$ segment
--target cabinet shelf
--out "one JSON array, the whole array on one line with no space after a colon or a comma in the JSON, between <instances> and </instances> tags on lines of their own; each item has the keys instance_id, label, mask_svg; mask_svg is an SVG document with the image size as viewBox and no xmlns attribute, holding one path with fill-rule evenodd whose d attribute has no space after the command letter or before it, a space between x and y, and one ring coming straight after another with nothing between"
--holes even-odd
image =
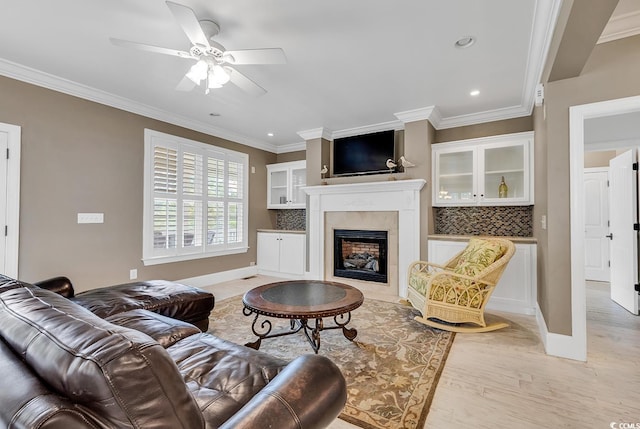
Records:
<instances>
[{"instance_id":1,"label":"cabinet shelf","mask_svg":"<svg viewBox=\"0 0 640 429\"><path fill-rule=\"evenodd\" d=\"M467 173L458 173L444 174L440 174L439 178L451 178L464 177L468 177L473 176L473 173L471 172Z\"/></svg>"},{"instance_id":2,"label":"cabinet shelf","mask_svg":"<svg viewBox=\"0 0 640 429\"><path fill-rule=\"evenodd\" d=\"M526 171L523 169L507 169L505 170L501 170L485 171L486 176L487 175L499 175L515 173L523 173Z\"/></svg>"}]
</instances>

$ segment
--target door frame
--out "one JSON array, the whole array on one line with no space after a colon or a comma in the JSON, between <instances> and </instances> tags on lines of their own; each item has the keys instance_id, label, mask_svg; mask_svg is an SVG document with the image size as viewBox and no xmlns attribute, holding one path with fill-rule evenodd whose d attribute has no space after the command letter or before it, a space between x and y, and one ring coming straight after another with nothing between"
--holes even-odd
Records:
<instances>
[{"instance_id":1,"label":"door frame","mask_svg":"<svg viewBox=\"0 0 640 429\"><path fill-rule=\"evenodd\" d=\"M0 123L0 131L8 133L8 143L9 155L7 167L7 180L6 213L7 231L5 255L5 274L10 277L18 278L19 238L19 220L20 198L21 128L20 126L3 123Z\"/></svg>"},{"instance_id":2,"label":"door frame","mask_svg":"<svg viewBox=\"0 0 640 429\"><path fill-rule=\"evenodd\" d=\"M640 96L630 97L604 101L570 107L569 139L570 159L570 198L571 262L571 282L572 334L563 348L570 358L586 361L587 357L586 291L585 270L584 263L584 203L585 197L583 184L584 178L584 123L586 119L629 113L640 111Z\"/></svg>"}]
</instances>

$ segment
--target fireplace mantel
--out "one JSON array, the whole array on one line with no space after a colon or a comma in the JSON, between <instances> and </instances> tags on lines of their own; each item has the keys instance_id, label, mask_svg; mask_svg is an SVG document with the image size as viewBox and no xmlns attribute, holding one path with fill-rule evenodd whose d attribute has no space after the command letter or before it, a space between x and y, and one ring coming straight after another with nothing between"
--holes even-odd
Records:
<instances>
[{"instance_id":1,"label":"fireplace mantel","mask_svg":"<svg viewBox=\"0 0 640 429\"><path fill-rule=\"evenodd\" d=\"M324 280L325 252L325 212L345 212L354 211L369 212L382 211L398 213L398 292L401 297L406 297L407 283L407 270L410 263L420 258L420 191L427 182L422 179L313 186L302 188L309 196L309 204L307 214L308 223L309 257L308 278Z\"/></svg>"}]
</instances>

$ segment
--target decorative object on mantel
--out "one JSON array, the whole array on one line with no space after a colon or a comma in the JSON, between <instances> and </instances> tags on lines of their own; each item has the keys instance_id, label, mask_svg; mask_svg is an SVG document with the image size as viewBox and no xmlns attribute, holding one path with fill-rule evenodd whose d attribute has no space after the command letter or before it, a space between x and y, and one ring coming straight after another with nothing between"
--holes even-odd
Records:
<instances>
[{"instance_id":1,"label":"decorative object on mantel","mask_svg":"<svg viewBox=\"0 0 640 429\"><path fill-rule=\"evenodd\" d=\"M499 185L499 198L507 198L508 191L508 187L505 182L504 176L502 176L501 179L501 181Z\"/></svg>"},{"instance_id":2,"label":"decorative object on mantel","mask_svg":"<svg viewBox=\"0 0 640 429\"><path fill-rule=\"evenodd\" d=\"M325 180L328 169L327 165L323 165L323 167L320 171L322 180L321 184L324 185L328 184L327 183Z\"/></svg>"},{"instance_id":3,"label":"decorative object on mantel","mask_svg":"<svg viewBox=\"0 0 640 429\"><path fill-rule=\"evenodd\" d=\"M391 174L392 173L395 171L395 170L397 166L397 163L393 162L395 161L391 159L387 159L386 164L387 168L389 168Z\"/></svg>"},{"instance_id":4,"label":"decorative object on mantel","mask_svg":"<svg viewBox=\"0 0 640 429\"><path fill-rule=\"evenodd\" d=\"M404 155L400 157L400 164L403 168L403 169L415 167L415 164L407 160L404 156Z\"/></svg>"},{"instance_id":5,"label":"decorative object on mantel","mask_svg":"<svg viewBox=\"0 0 640 429\"><path fill-rule=\"evenodd\" d=\"M388 180L395 180L397 179L393 176L391 174L395 172L398 164L391 159L387 159L386 164L387 168L389 168L389 172L390 176L389 176Z\"/></svg>"}]
</instances>

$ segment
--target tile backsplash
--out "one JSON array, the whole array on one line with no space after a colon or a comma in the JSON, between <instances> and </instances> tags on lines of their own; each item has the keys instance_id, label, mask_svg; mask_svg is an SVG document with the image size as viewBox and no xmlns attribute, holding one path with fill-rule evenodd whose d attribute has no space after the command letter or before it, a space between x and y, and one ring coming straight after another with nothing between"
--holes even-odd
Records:
<instances>
[{"instance_id":1,"label":"tile backsplash","mask_svg":"<svg viewBox=\"0 0 640 429\"><path fill-rule=\"evenodd\" d=\"M281 230L299 230L303 231L306 230L306 209L282 209L280 210L276 210L276 229Z\"/></svg>"},{"instance_id":2,"label":"tile backsplash","mask_svg":"<svg viewBox=\"0 0 640 429\"><path fill-rule=\"evenodd\" d=\"M501 236L528 237L533 236L533 206L500 206L480 207L434 207L434 225L436 234L463 235L478 235Z\"/></svg>"}]
</instances>

